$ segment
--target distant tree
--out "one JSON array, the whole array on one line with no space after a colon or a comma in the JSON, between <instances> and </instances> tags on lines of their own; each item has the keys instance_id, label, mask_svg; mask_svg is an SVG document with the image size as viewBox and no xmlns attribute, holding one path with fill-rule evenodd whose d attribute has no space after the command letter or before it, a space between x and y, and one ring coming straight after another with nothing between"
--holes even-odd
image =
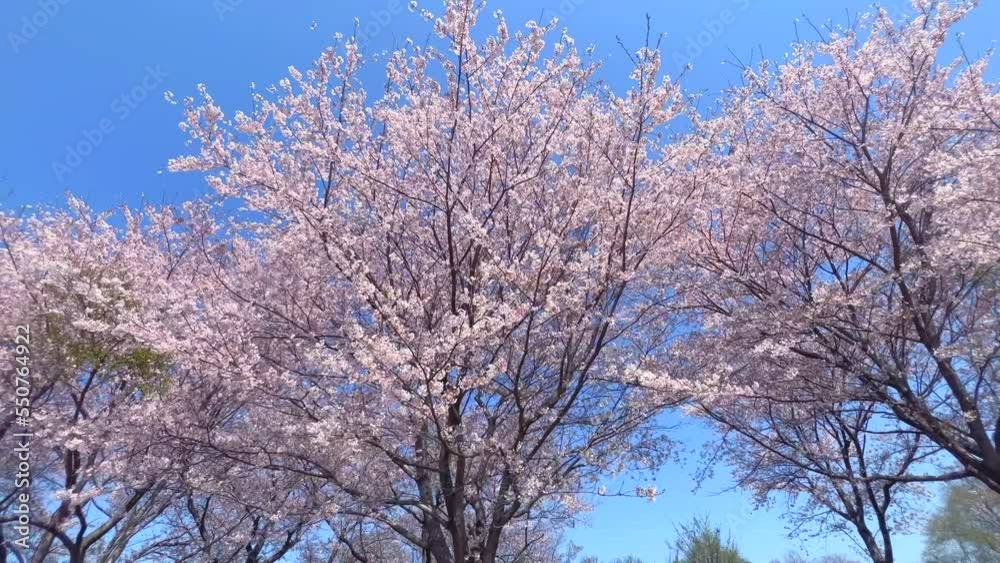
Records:
<instances>
[{"instance_id":1,"label":"distant tree","mask_svg":"<svg viewBox=\"0 0 1000 563\"><path fill-rule=\"evenodd\" d=\"M951 484L947 489L945 505L927 522L927 546L923 556L926 563L939 563L962 561L972 563L990 563L1000 560L1000 496L980 482L971 481Z\"/></svg>"},{"instance_id":2,"label":"distant tree","mask_svg":"<svg viewBox=\"0 0 1000 563\"><path fill-rule=\"evenodd\" d=\"M678 536L673 545L674 554L673 563L750 563L739 552L734 543L729 539L723 540L721 532L718 528L712 526L707 518L694 518L691 523L679 527L677 531Z\"/></svg>"}]
</instances>

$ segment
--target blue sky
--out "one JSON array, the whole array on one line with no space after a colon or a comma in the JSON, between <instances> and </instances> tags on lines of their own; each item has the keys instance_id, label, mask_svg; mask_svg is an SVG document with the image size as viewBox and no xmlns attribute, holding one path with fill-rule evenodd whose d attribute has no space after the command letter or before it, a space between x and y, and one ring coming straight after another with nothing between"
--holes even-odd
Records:
<instances>
[{"instance_id":1,"label":"blue sky","mask_svg":"<svg viewBox=\"0 0 1000 563\"><path fill-rule=\"evenodd\" d=\"M406 9L406 0L299 0L282 2L261 0L6 0L0 4L0 67L8 78L0 93L3 128L0 132L0 208L12 209L31 204L61 204L66 189L82 196L99 209L125 203L181 201L205 190L198 176L163 173L167 159L185 153L184 136L177 130L181 109L162 100L165 89L184 97L195 92L195 85L204 82L225 109L248 108L250 82L265 86L281 78L290 64L305 67L329 42L334 31L350 32L357 16L370 53L390 48L408 37L423 38L429 32L424 22ZM842 22L870 5L869 0L704 0L686 3L648 0L492 0L488 9L502 8L512 25L557 15L580 45L594 44L605 62L600 78L622 84L628 64L616 42L617 35L629 46L640 45L648 12L656 32L665 32L666 69L672 73L688 62L695 66L682 80L687 90L705 92L708 98L738 78L735 71L721 63L733 53L745 59L755 52L781 59L795 35L795 19ZM723 467L716 478L693 494L694 461L665 469L655 480L666 493L654 503L626 498L603 502L589 517L591 525L573 529L568 537L601 559L634 553L648 562L663 561L674 525L706 513L725 526L754 563L807 547L810 554L849 553L850 547L840 540L787 539L779 505L756 512L746 494L731 490ZM991 46L1000 20L1000 0L983 0L983 5L960 28L967 51L979 55ZM711 435L694 425L675 430L675 436L694 453ZM920 538L901 537L897 550L899 561L918 561ZM904 0L882 2L894 12L904 8ZM376 81L380 68L371 68L369 80ZM437 7L437 0L423 0L430 7Z\"/></svg>"}]
</instances>

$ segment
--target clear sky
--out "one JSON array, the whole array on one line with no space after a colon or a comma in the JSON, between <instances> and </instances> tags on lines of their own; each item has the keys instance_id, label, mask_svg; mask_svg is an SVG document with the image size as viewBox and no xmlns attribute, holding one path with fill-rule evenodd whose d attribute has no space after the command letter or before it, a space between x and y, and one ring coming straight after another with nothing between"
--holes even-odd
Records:
<instances>
[{"instance_id":1,"label":"clear sky","mask_svg":"<svg viewBox=\"0 0 1000 563\"><path fill-rule=\"evenodd\" d=\"M422 39L430 29L406 8L407 0L4 0L0 5L0 67L7 78L0 90L0 209L41 203L61 204L65 189L82 196L100 209L123 203L181 201L206 189L197 176L164 173L166 160L185 152L183 135L177 130L181 109L162 100L167 89L181 96L193 94L197 83L205 83L224 109L248 109L250 82L263 86L280 80L289 65L305 67L329 42L334 31L349 33L358 17L368 53L389 49L409 36ZM767 58L782 58L795 34L795 20L804 34L803 20L843 22L871 4L869 0L701 0L694 2L656 0L490 0L488 10L502 8L512 25L557 16L581 45L594 44L605 62L600 77L613 84L624 82L628 65L615 37L631 47L639 47L649 13L655 32L665 32L666 69L674 74L688 62L695 66L682 80L688 90L705 92L707 100L737 78L735 70L721 63L735 54L745 60L762 51ZM648 562L663 561L675 524L706 513L727 528L753 563L766 563L790 550L808 550L811 555L850 552L844 541L785 537L781 504L757 512L745 494L730 489L725 469L696 493L692 493L696 453L711 435L690 424L673 432L690 454L688 463L672 465L657 476L657 484L667 492L654 503L632 499L609 500L597 506L586 525L571 531L569 538L602 559L633 553ZM982 7L960 27L966 49L974 55L987 51L1000 28L1000 0L982 0ZM917 536L900 538L897 561L919 561L920 541ZM888 0L882 4L897 12L906 6L904 0ZM376 89L380 68L375 67L368 76ZM437 0L422 0L429 7L437 7Z\"/></svg>"}]
</instances>

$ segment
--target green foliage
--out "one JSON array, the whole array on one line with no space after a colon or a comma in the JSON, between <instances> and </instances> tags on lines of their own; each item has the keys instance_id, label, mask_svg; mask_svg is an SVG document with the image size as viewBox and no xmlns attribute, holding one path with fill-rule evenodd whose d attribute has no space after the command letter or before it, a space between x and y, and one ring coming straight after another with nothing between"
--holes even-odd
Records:
<instances>
[{"instance_id":1,"label":"green foliage","mask_svg":"<svg viewBox=\"0 0 1000 563\"><path fill-rule=\"evenodd\" d=\"M127 338L101 338L72 329L61 315L51 313L46 315L44 332L37 341L65 370L64 377L74 378L84 371L96 370L104 376L117 378L128 383L131 389L139 391L144 395L162 394L168 390L170 381L166 374L170 359L164 354L144 345L140 345Z\"/></svg>"},{"instance_id":2,"label":"green foliage","mask_svg":"<svg viewBox=\"0 0 1000 563\"><path fill-rule=\"evenodd\" d=\"M683 525L677 529L678 537L674 543L673 563L750 563L747 559L742 556L733 542L729 539L723 540L720 530L710 525L708 518L696 518L689 524Z\"/></svg>"},{"instance_id":3,"label":"green foliage","mask_svg":"<svg viewBox=\"0 0 1000 563\"><path fill-rule=\"evenodd\" d=\"M927 527L927 546L924 553L924 560L928 563L950 563L958 561L970 563L995 563L1000 560L1000 496L978 481L970 481L948 485L945 504L929 521Z\"/></svg>"}]
</instances>

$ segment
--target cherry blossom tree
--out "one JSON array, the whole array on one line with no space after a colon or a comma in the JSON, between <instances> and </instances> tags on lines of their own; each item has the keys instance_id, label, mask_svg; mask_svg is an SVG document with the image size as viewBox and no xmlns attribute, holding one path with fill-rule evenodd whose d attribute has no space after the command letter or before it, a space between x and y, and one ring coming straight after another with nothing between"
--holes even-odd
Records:
<instances>
[{"instance_id":1,"label":"cherry blossom tree","mask_svg":"<svg viewBox=\"0 0 1000 563\"><path fill-rule=\"evenodd\" d=\"M632 88L621 96L593 81L594 65L584 62L568 35L553 38L554 21L512 33L498 11L495 32L478 41L472 36L483 5L467 0L449 2L433 22L441 47L408 45L389 57L385 95L371 103L356 79L362 61L353 39L327 52L306 73L295 69L269 94L254 95L254 112L228 119L204 88L200 103L188 98L185 127L201 150L171 163L176 171L207 171L224 209L242 208L230 221L233 238L223 247L201 249L214 260L210 289L198 308L208 330L192 339L193 371L212 377L247 406L238 409L240 425L260 432L216 432L200 442L255 467L275 468L322 480L339 517L356 519L338 538L348 545L362 528L392 531L416 553L436 562L497 561L504 545L516 545L526 523L569 521L602 473L657 466L668 445L656 430L655 415L676 398L662 391L662 355L682 320L671 307L675 294L665 282L677 254L673 241L685 224L685 203L693 190L678 172L682 148L662 144L668 122L684 110L678 87L660 75L660 53L651 45L636 52Z\"/></svg>"},{"instance_id":2,"label":"cherry blossom tree","mask_svg":"<svg viewBox=\"0 0 1000 563\"><path fill-rule=\"evenodd\" d=\"M20 493L31 492L31 550L18 550L13 541L4 542L5 556L34 561L156 561L204 558L208 560L252 562L274 561L298 542L320 515L291 511L299 483L285 478L279 483L263 472L235 472L231 464L194 457L165 440L169 431L194 432L193 418L169 418L172 413L189 411L196 395L177 356L186 333L186 311L194 306L198 262L193 240L203 240L205 232L178 210L149 208L96 214L79 200L71 197L66 210L44 210L22 217L0 216L3 255L2 322L7 334L15 334L15 326L30 327L29 351L16 354L9 342L3 368L14 371L13 357L27 357L31 387L29 426L15 426L14 414L5 414L0 432L6 444L16 431L30 431L31 479L29 488L5 481L0 511L6 539L17 514L13 511ZM204 512L206 505L213 508L210 519ZM4 464L18 461L5 456ZM200 535L185 534L195 528Z\"/></svg>"},{"instance_id":3,"label":"cherry blossom tree","mask_svg":"<svg viewBox=\"0 0 1000 563\"><path fill-rule=\"evenodd\" d=\"M996 85L985 78L987 59L942 60L950 30L973 6L916 0L913 18L895 22L884 9L862 17L853 29L816 30L820 39L797 43L785 62L744 69L745 83L727 98L722 115L699 124L699 136L717 149L699 172L707 177L698 219L692 227L687 263L690 268L690 304L702 311L701 331L686 355L688 366L700 366L700 394L774 398L767 407L754 409L763 419L738 421L737 427L782 423L762 436L765 450L790 445L771 441L779 427L796 432L804 425L818 428L830 414L841 419L845 404L849 413L871 412L878 417L875 432L894 432L902 442L917 444L913 432L950 455L950 469L936 470L940 462L912 467L919 473L936 469L928 478L947 479L971 476L1000 491L1000 407L997 392L998 233L1000 106ZM814 407L793 405L796 394L811 387L833 397L833 410L820 406L815 419L798 418ZM792 433L794 460L813 453L809 442ZM882 483L883 474L863 478L866 483ZM872 426L847 425L870 435Z\"/></svg>"},{"instance_id":4,"label":"cherry blossom tree","mask_svg":"<svg viewBox=\"0 0 1000 563\"><path fill-rule=\"evenodd\" d=\"M127 429L136 422L132 410L139 402L166 392L168 353L161 338L165 316L151 296L171 294L164 275L176 262L145 230L163 215L126 212L117 217L127 224L124 230L111 225L111 214L95 214L78 200L70 198L68 210L43 212L28 217L0 216L3 258L0 268L3 333L13 335L17 326L25 327L30 339L18 355L6 338L3 368L6 373L24 365L30 386L31 415L28 426L16 426L13 413L5 414L0 432L6 444L15 432L30 432L31 487L14 488L15 481L5 481L1 506L4 522L13 522L11 515L19 493L31 492L32 549L20 555L38 562L59 556L72 561L117 561L129 544L168 506L172 493L153 475L124 471L141 453L129 448ZM15 365L14 356L28 359ZM6 549L15 549L15 544L7 541Z\"/></svg>"}]
</instances>

